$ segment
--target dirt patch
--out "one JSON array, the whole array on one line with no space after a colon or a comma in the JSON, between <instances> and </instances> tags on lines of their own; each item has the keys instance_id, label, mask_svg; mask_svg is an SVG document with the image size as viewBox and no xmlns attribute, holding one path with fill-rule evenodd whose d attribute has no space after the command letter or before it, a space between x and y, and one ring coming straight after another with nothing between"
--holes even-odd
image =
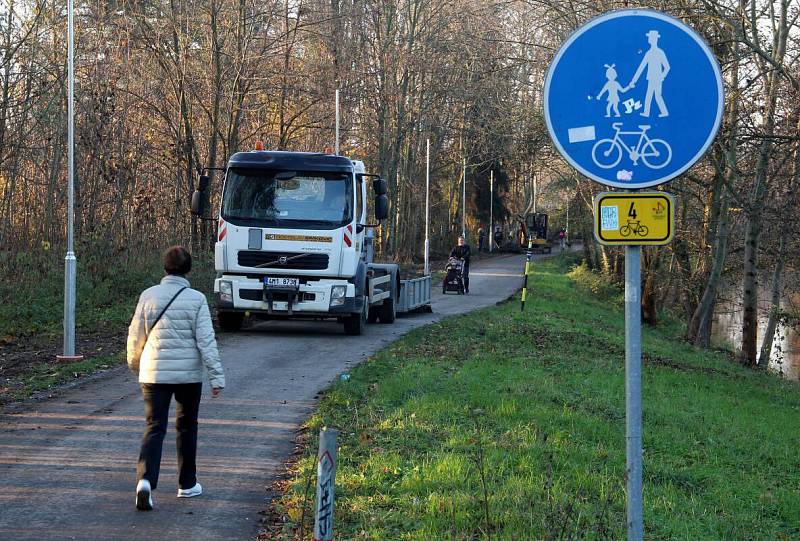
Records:
<instances>
[{"instance_id":1,"label":"dirt patch","mask_svg":"<svg viewBox=\"0 0 800 541\"><path fill-rule=\"evenodd\" d=\"M46 373L63 367L55 358L63 352L63 336L32 336L0 339L0 406L24 397L27 379L34 375ZM76 329L76 353L89 358L106 357L114 355L124 350L126 339L125 329Z\"/></svg>"}]
</instances>

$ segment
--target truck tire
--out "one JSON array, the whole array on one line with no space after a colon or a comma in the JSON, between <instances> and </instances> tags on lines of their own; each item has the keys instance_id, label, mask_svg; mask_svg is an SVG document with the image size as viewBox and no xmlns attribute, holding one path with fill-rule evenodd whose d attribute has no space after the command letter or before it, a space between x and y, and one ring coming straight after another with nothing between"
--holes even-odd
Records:
<instances>
[{"instance_id":1,"label":"truck tire","mask_svg":"<svg viewBox=\"0 0 800 541\"><path fill-rule=\"evenodd\" d=\"M374 307L369 309L368 316L368 323L373 324L377 322L379 317L378 308Z\"/></svg>"},{"instance_id":2,"label":"truck tire","mask_svg":"<svg viewBox=\"0 0 800 541\"><path fill-rule=\"evenodd\" d=\"M367 311L368 309L365 302L364 306L359 314L353 314L344 318L344 330L347 335L361 335L366 327L367 321Z\"/></svg>"},{"instance_id":3,"label":"truck tire","mask_svg":"<svg viewBox=\"0 0 800 541\"><path fill-rule=\"evenodd\" d=\"M238 312L218 312L217 317L220 327L223 331L230 332L235 332L241 329L244 317L244 313Z\"/></svg>"},{"instance_id":4,"label":"truck tire","mask_svg":"<svg viewBox=\"0 0 800 541\"><path fill-rule=\"evenodd\" d=\"M390 324L394 323L396 316L396 305L394 297L390 296L384 300L382 304L378 310L378 316L380 323L385 324Z\"/></svg>"}]
</instances>

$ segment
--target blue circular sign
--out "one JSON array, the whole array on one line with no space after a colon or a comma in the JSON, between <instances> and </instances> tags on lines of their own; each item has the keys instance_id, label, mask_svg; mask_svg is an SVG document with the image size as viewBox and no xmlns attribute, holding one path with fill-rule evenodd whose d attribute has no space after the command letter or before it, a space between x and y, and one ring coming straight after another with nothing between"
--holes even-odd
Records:
<instances>
[{"instance_id":1,"label":"blue circular sign","mask_svg":"<svg viewBox=\"0 0 800 541\"><path fill-rule=\"evenodd\" d=\"M649 10L621 10L607 13L590 21L571 35L560 48L549 67L544 88L544 115L549 133L557 149L574 168L591 179L610 186L632 189L648 188L668 181L684 172L703 156L711 144L720 126L724 106L723 85L719 65L705 41L693 30L678 20L660 12Z\"/></svg>"}]
</instances>

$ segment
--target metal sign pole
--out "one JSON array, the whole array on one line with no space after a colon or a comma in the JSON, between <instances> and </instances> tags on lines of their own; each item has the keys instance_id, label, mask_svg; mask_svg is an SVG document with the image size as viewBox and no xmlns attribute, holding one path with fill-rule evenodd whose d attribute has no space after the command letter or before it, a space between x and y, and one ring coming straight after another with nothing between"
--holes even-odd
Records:
<instances>
[{"instance_id":1,"label":"metal sign pole","mask_svg":"<svg viewBox=\"0 0 800 541\"><path fill-rule=\"evenodd\" d=\"M75 360L75 325L76 269L77 263L74 251L74 105L74 46L73 17L74 9L73 0L69 0L68 5L68 127L68 199L67 222L67 250L65 261L64 319L63 326L64 339L62 360Z\"/></svg>"},{"instance_id":2,"label":"metal sign pole","mask_svg":"<svg viewBox=\"0 0 800 541\"><path fill-rule=\"evenodd\" d=\"M642 452L641 359L641 265L640 260L641 246L625 246L625 327L626 357L625 361L626 381L626 457L628 541L643 541Z\"/></svg>"},{"instance_id":3,"label":"metal sign pole","mask_svg":"<svg viewBox=\"0 0 800 541\"><path fill-rule=\"evenodd\" d=\"M490 225L487 237L489 241L489 252L492 253L493 233L493 169L490 172Z\"/></svg>"},{"instance_id":4,"label":"metal sign pole","mask_svg":"<svg viewBox=\"0 0 800 541\"><path fill-rule=\"evenodd\" d=\"M429 275L429 200L430 178L430 141L428 138L426 141L426 195L425 218L425 230L424 253L424 274Z\"/></svg>"}]
</instances>

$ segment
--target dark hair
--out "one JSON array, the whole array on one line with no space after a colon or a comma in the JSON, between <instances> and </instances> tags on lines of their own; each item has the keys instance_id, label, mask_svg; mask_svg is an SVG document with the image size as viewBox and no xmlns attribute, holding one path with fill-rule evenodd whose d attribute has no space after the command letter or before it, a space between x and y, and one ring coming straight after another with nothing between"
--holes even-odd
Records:
<instances>
[{"instance_id":1,"label":"dark hair","mask_svg":"<svg viewBox=\"0 0 800 541\"><path fill-rule=\"evenodd\" d=\"M190 253L183 246L172 246L163 253L163 266L166 273L170 275L184 275L190 272L192 267L192 258Z\"/></svg>"}]
</instances>

